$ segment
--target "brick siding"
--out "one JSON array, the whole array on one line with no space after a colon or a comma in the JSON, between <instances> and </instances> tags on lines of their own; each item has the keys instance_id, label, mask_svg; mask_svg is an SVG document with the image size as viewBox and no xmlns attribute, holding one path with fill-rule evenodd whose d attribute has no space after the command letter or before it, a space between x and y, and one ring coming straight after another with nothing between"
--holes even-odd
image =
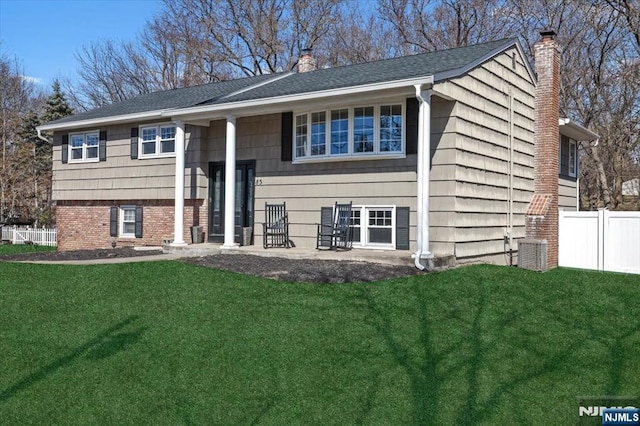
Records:
<instances>
[{"instance_id":1,"label":"brick siding","mask_svg":"<svg viewBox=\"0 0 640 426\"><path fill-rule=\"evenodd\" d=\"M58 239L58 249L63 251L85 249L111 248L114 240L117 247L148 246L160 246L165 238L173 239L174 223L174 200L117 200L113 201L59 201L56 208ZM112 206L136 206L143 206L143 229L142 238L124 237L110 237L110 210ZM207 228L207 207L203 199L197 200L185 200L184 219L184 242L191 242L190 226L197 225L202 225L206 236Z\"/></svg>"}]
</instances>

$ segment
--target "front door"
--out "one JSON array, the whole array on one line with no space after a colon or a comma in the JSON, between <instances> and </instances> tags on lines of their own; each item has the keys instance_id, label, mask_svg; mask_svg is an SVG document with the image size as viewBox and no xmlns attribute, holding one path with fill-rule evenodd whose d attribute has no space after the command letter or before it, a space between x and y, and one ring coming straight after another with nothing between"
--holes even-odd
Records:
<instances>
[{"instance_id":1,"label":"front door","mask_svg":"<svg viewBox=\"0 0 640 426\"><path fill-rule=\"evenodd\" d=\"M253 227L254 221L254 192L255 170L255 159L236 162L235 217L235 234L234 239L236 243L242 243L242 227ZM209 231L208 242L224 242L225 185L225 162L210 162L209 167Z\"/></svg>"}]
</instances>

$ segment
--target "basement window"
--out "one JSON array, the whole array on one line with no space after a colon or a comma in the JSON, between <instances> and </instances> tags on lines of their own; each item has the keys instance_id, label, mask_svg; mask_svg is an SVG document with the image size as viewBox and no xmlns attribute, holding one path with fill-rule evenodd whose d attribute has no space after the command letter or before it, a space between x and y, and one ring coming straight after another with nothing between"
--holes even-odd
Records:
<instances>
[{"instance_id":1,"label":"basement window","mask_svg":"<svg viewBox=\"0 0 640 426\"><path fill-rule=\"evenodd\" d=\"M351 219L352 239L354 247L364 248L395 249L396 243L396 210L395 206L353 206L352 209Z\"/></svg>"},{"instance_id":2,"label":"basement window","mask_svg":"<svg viewBox=\"0 0 640 426\"><path fill-rule=\"evenodd\" d=\"M135 206L120 206L120 237L135 237Z\"/></svg>"}]
</instances>

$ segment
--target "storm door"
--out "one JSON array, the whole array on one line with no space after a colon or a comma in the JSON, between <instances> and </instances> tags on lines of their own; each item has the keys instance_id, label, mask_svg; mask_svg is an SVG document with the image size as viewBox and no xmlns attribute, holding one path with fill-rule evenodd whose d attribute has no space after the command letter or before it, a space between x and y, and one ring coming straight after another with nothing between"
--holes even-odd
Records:
<instances>
[{"instance_id":1,"label":"storm door","mask_svg":"<svg viewBox=\"0 0 640 426\"><path fill-rule=\"evenodd\" d=\"M254 219L254 194L255 172L255 159L245 161L237 161L236 166L235 231L234 239L236 243L242 243L242 227L253 227ZM222 243L224 239L225 187L225 162L212 162L209 166L209 232L208 241Z\"/></svg>"}]
</instances>

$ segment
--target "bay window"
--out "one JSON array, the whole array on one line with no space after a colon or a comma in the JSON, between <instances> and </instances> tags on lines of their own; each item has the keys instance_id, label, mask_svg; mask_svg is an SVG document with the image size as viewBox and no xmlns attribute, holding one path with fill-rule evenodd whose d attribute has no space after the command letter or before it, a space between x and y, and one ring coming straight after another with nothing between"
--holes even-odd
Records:
<instances>
[{"instance_id":1,"label":"bay window","mask_svg":"<svg viewBox=\"0 0 640 426\"><path fill-rule=\"evenodd\" d=\"M403 156L405 152L405 130L404 103L359 106L307 112L295 115L294 128L294 160L339 159L377 156L396 157Z\"/></svg>"}]
</instances>

